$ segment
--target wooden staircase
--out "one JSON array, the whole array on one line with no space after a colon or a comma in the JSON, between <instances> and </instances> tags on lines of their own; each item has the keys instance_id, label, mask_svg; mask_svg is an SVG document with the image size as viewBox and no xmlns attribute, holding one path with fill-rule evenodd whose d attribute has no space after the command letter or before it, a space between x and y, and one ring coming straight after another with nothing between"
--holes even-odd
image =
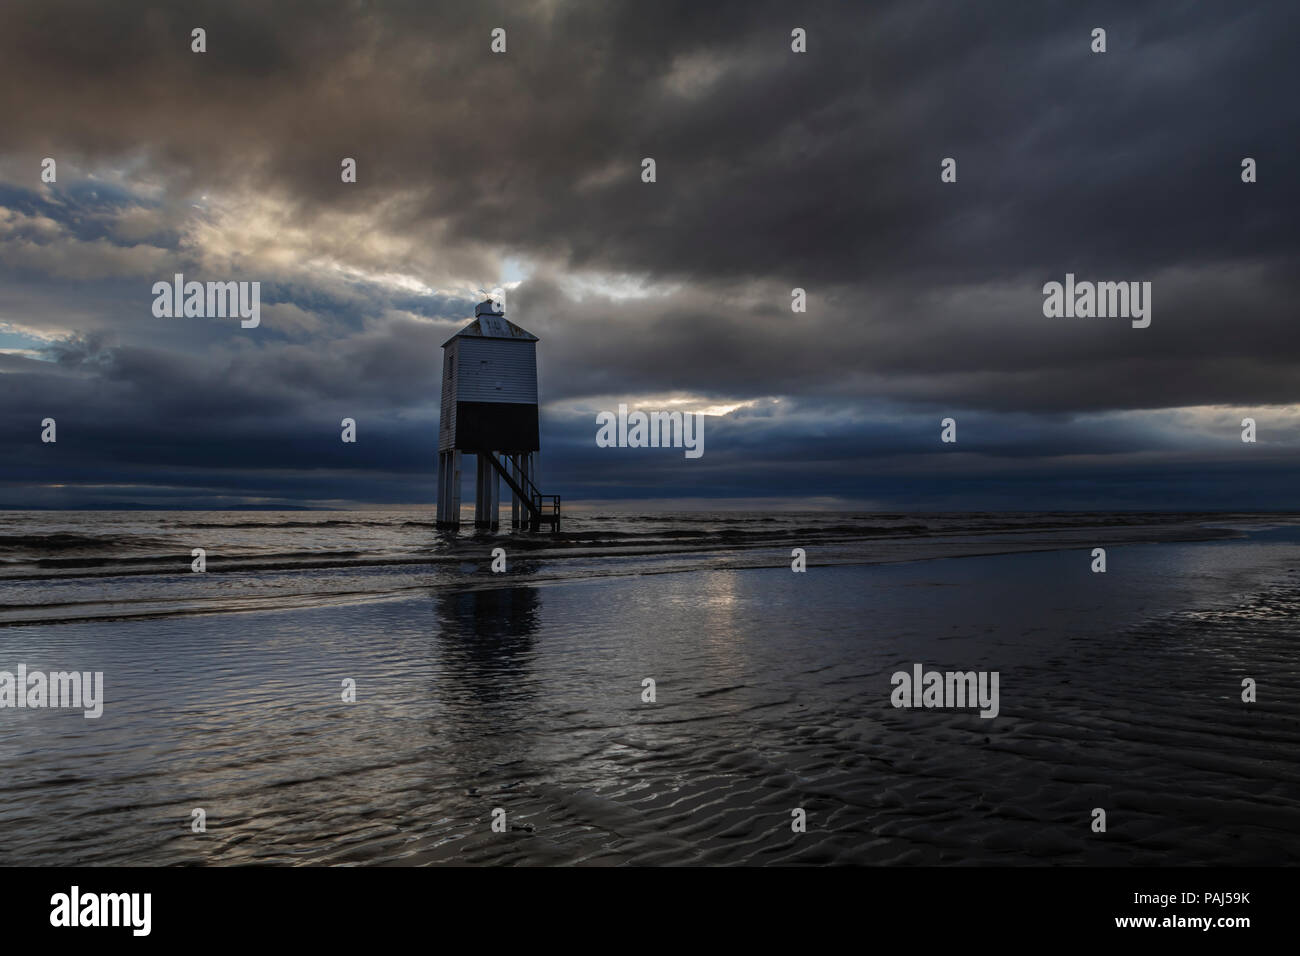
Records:
<instances>
[{"instance_id":1,"label":"wooden staircase","mask_svg":"<svg viewBox=\"0 0 1300 956\"><path fill-rule=\"evenodd\" d=\"M512 476L509 469L498 459L496 453L487 453L486 456L491 465L525 507L528 513L528 530L535 532L540 530L543 524L548 524L552 532L559 532L561 523L561 495L543 495L528 477L522 473Z\"/></svg>"}]
</instances>

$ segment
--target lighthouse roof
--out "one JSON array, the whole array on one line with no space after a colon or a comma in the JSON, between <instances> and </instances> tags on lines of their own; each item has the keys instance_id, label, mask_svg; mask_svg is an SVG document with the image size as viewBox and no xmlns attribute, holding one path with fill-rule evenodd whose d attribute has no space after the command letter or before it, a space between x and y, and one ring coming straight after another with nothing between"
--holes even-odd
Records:
<instances>
[{"instance_id":1,"label":"lighthouse roof","mask_svg":"<svg viewBox=\"0 0 1300 956\"><path fill-rule=\"evenodd\" d=\"M538 337L506 319L503 312L495 311L493 300L489 299L475 306L475 318L444 343L444 348L456 338L467 337L523 340L528 341L538 341Z\"/></svg>"}]
</instances>

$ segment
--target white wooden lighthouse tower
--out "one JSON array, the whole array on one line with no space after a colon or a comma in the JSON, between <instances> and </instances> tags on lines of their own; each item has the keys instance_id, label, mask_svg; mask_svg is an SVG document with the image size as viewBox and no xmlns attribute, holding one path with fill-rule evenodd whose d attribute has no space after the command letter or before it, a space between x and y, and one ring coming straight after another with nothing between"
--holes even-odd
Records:
<instances>
[{"instance_id":1,"label":"white wooden lighthouse tower","mask_svg":"<svg viewBox=\"0 0 1300 956\"><path fill-rule=\"evenodd\" d=\"M539 530L542 524L560 530L560 497L543 495L536 488L536 458L539 448L536 336L507 320L490 299L476 306L474 320L443 344L443 375L440 412L437 523L442 528L459 528L460 518L461 452L477 455L475 528L496 530L499 526L500 480L504 479L511 493L512 527Z\"/></svg>"}]
</instances>

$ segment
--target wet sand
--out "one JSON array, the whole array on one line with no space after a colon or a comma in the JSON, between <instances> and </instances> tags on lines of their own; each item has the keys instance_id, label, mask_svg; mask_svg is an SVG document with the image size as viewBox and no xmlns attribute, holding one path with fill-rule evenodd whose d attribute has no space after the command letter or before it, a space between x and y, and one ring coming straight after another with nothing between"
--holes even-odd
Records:
<instances>
[{"instance_id":1,"label":"wet sand","mask_svg":"<svg viewBox=\"0 0 1300 956\"><path fill-rule=\"evenodd\" d=\"M100 721L58 711L6 711L0 726L0 863L9 864L1275 864L1300 860L1300 675L1294 651L1300 608L1300 548L1293 529L1242 540L1112 547L1106 575L1091 574L1089 551L1078 549L885 565L715 570L510 586L312 609L0 628L0 658L41 666L104 670L107 702ZM1001 673L1000 715L891 707L890 673L918 662L939 669L991 669ZM1240 701L1241 678L1258 681L1258 703ZM208 832L190 832L191 810L205 809ZM357 681L357 703L340 701L342 679ZM806 810L807 833L791 833L792 809ZM1107 833L1090 830L1094 807L1107 810ZM641 701L643 678L656 680L656 703ZM492 832L492 810L506 810L507 832Z\"/></svg>"}]
</instances>

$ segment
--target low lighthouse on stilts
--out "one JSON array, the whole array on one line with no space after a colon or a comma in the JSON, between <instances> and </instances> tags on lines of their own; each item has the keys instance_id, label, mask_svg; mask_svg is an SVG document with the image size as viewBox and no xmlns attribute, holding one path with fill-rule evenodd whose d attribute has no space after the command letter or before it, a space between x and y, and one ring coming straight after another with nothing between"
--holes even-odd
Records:
<instances>
[{"instance_id":1,"label":"low lighthouse on stilts","mask_svg":"<svg viewBox=\"0 0 1300 956\"><path fill-rule=\"evenodd\" d=\"M499 526L500 482L504 481L511 495L511 527L537 531L544 525L558 532L560 525L560 496L540 494L535 483L539 445L536 337L508 320L490 298L475 307L475 319L444 343L438 455L438 491L436 520L439 528L456 529L460 525L462 451L476 455L475 528L497 530Z\"/></svg>"}]
</instances>

